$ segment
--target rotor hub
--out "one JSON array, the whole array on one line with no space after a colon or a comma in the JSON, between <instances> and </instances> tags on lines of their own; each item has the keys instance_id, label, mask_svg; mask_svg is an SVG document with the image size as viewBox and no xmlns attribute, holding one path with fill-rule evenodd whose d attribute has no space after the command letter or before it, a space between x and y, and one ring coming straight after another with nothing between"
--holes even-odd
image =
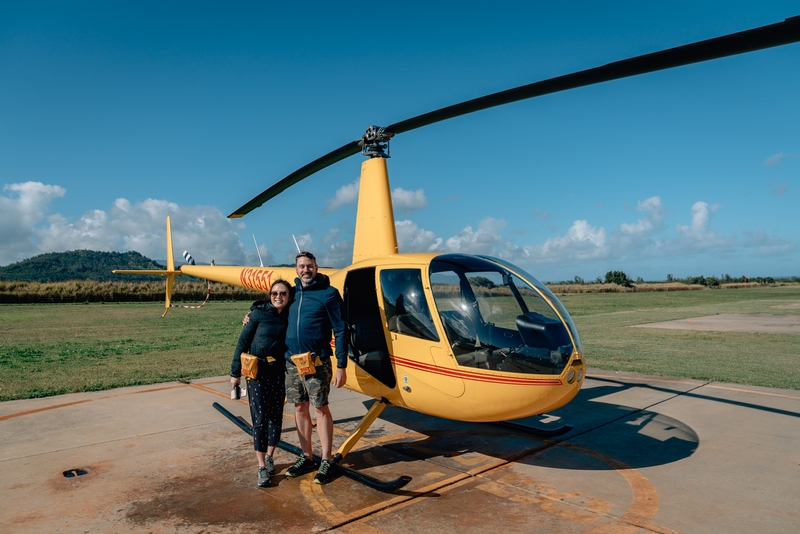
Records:
<instances>
[{"instance_id":1,"label":"rotor hub","mask_svg":"<svg viewBox=\"0 0 800 534\"><path fill-rule=\"evenodd\" d=\"M359 142L359 144L362 148L362 155L372 158L389 158L389 141L394 135L394 133L387 131L385 127L380 127L372 125L366 131Z\"/></svg>"}]
</instances>

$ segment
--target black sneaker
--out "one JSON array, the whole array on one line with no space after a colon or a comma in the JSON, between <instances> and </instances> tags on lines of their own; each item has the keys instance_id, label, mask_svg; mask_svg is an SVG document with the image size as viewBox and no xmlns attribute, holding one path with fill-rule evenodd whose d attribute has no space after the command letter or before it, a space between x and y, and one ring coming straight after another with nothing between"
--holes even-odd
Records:
<instances>
[{"instance_id":1,"label":"black sneaker","mask_svg":"<svg viewBox=\"0 0 800 534\"><path fill-rule=\"evenodd\" d=\"M330 462L326 460L322 460L318 471L314 478L314 483L319 484L326 484L331 481L334 477L334 471L333 466Z\"/></svg>"},{"instance_id":2,"label":"black sneaker","mask_svg":"<svg viewBox=\"0 0 800 534\"><path fill-rule=\"evenodd\" d=\"M261 488L269 486L270 476L267 467L259 467L258 472L258 479L257 486Z\"/></svg>"},{"instance_id":3,"label":"black sneaker","mask_svg":"<svg viewBox=\"0 0 800 534\"><path fill-rule=\"evenodd\" d=\"M275 474L275 470L273 457L269 456L266 456L265 460L267 472L269 476L274 476Z\"/></svg>"},{"instance_id":4,"label":"black sneaker","mask_svg":"<svg viewBox=\"0 0 800 534\"><path fill-rule=\"evenodd\" d=\"M285 477L291 478L293 477L297 477L310 472L316 468L316 463L312 460L308 458L304 455L300 455L294 465L288 469L285 473Z\"/></svg>"}]
</instances>

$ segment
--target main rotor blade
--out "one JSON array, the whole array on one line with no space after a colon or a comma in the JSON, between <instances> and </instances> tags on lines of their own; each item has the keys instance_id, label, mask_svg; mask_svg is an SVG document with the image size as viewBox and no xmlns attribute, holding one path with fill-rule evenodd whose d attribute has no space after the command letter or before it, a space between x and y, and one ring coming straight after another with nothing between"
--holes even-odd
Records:
<instances>
[{"instance_id":1,"label":"main rotor blade","mask_svg":"<svg viewBox=\"0 0 800 534\"><path fill-rule=\"evenodd\" d=\"M450 106L405 120L386 127L386 131L395 135L452 118L497 106L535 97L604 82L686 65L783 45L800 41L800 15L782 22L749 30L611 63L605 65L491 94Z\"/></svg>"},{"instance_id":2,"label":"main rotor blade","mask_svg":"<svg viewBox=\"0 0 800 534\"><path fill-rule=\"evenodd\" d=\"M228 216L228 218L240 218L251 211L259 207L265 202L274 197L293 185L324 168L353 155L361 151L358 141L353 141L323 156L292 173L267 189Z\"/></svg>"},{"instance_id":3,"label":"main rotor blade","mask_svg":"<svg viewBox=\"0 0 800 534\"><path fill-rule=\"evenodd\" d=\"M385 131L395 135L466 114L518 101L576 88L657 71L789 44L800 41L800 16L795 16L782 22L644 55L569 74L495 93L429 112L388 126ZM361 150L358 141L353 141L303 167L279 181L230 215L230 219L241 217L296 183L322 169L357 153Z\"/></svg>"}]
</instances>

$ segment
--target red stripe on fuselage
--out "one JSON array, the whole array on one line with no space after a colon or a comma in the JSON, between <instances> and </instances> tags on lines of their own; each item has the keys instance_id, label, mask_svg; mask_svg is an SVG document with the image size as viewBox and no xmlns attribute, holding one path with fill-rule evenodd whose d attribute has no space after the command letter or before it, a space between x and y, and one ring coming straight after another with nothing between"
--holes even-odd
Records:
<instances>
[{"instance_id":1,"label":"red stripe on fuselage","mask_svg":"<svg viewBox=\"0 0 800 534\"><path fill-rule=\"evenodd\" d=\"M562 380L555 378L512 377L471 372L467 370L444 368L393 355L390 355L391 362L396 365L418 370L429 373L474 381L507 384L512 385L558 386L562 385Z\"/></svg>"}]
</instances>

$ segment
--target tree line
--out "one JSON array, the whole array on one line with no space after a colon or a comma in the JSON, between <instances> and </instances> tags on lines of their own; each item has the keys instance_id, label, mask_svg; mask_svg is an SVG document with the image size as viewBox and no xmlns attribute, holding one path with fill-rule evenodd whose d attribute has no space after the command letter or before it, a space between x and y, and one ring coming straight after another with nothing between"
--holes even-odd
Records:
<instances>
[{"instance_id":1,"label":"tree line","mask_svg":"<svg viewBox=\"0 0 800 534\"><path fill-rule=\"evenodd\" d=\"M165 282L161 280L145 282L103 282L88 280L75 280L64 282L0 282L0 304L45 303L133 302L165 301ZM204 301L209 291L207 281L175 281L172 297L173 302L197 304ZM234 300L255 301L264 299L266 293L211 281L210 300Z\"/></svg>"},{"instance_id":2,"label":"tree line","mask_svg":"<svg viewBox=\"0 0 800 534\"><path fill-rule=\"evenodd\" d=\"M776 279L772 277L733 277L728 274L718 276L689 276L681 279L668 273L666 283L678 283L688 285L698 285L712 288L719 287L724 284L738 284L771 285L778 282L789 283L800 283L800 277L795 276ZM623 271L608 271L603 278L599 276L593 281L587 282L582 278L576 275L572 280L558 282L554 285L565 284L575 284L579 285L592 284L614 284L631 289L637 284L652 284L660 282L646 282L639 276L635 281Z\"/></svg>"}]
</instances>

